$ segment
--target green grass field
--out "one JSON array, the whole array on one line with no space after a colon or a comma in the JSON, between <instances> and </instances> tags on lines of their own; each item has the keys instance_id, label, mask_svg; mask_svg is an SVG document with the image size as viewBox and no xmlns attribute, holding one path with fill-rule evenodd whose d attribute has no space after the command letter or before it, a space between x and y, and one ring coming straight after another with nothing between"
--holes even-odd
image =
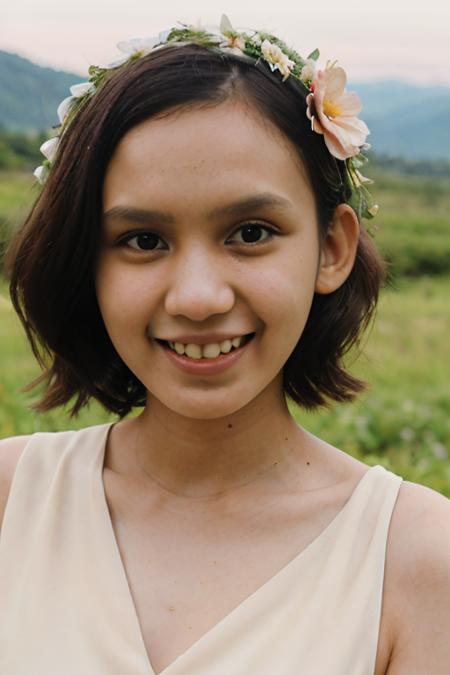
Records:
<instances>
[{"instance_id":1,"label":"green grass field","mask_svg":"<svg viewBox=\"0 0 450 675\"><path fill-rule=\"evenodd\" d=\"M354 403L342 405L311 415L292 408L296 418L310 430L345 451L371 464L380 463L410 480L428 485L450 497L450 460L448 450L450 446L450 344L447 338L450 328L450 320L447 306L450 293L450 278L422 279L408 282L397 290L385 290L374 327L367 339L364 352L354 364L351 371L370 382L371 388ZM43 430L60 430L104 422L113 418L95 404L74 420L69 419L67 411L59 410L43 415L30 411L28 407L37 395L21 393L20 389L39 373L16 317L2 288L0 295L0 352L1 356L0 413L0 437Z\"/></svg>"},{"instance_id":2,"label":"green grass field","mask_svg":"<svg viewBox=\"0 0 450 675\"><path fill-rule=\"evenodd\" d=\"M439 179L434 182L416 177L412 179L381 174L377 178L377 199L383 206L379 218L378 243L394 262L394 287L384 290L374 326L367 338L363 353L351 367L352 372L370 382L370 389L355 402L310 415L293 407L293 414L308 429L345 451L371 464L380 463L409 480L427 485L450 497L450 342L448 338L450 331L449 297L450 293L450 236L450 179ZM37 395L21 393L20 389L39 373L8 300L6 285L0 285L0 437L37 431L75 428L108 421L112 417L95 404L73 421L63 409L41 416L27 408ZM35 192L29 177L0 175L0 220L5 232L21 219Z\"/></svg>"}]
</instances>

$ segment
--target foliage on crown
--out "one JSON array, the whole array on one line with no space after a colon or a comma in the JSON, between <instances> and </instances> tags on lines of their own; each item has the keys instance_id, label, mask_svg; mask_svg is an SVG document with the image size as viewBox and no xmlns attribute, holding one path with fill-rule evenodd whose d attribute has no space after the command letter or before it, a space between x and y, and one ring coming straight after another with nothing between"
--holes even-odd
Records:
<instances>
[{"instance_id":1,"label":"foliage on crown","mask_svg":"<svg viewBox=\"0 0 450 675\"><path fill-rule=\"evenodd\" d=\"M304 59L293 49L287 46L284 41L264 31L249 30L242 31L234 29L227 16L223 15L218 29L208 29L199 25L181 25L164 31L153 37L119 42L117 46L122 55L114 61L104 66L90 66L89 71L89 80L71 87L69 96L60 103L57 111L60 122L58 135L46 141L40 148L45 158L43 164L35 170L34 174L41 184L45 183L58 151L59 139L86 102L91 99L113 73L142 57L169 44L178 45L193 43L224 52L266 63L272 72L278 71L283 82L290 77L296 79L306 90L307 116L310 121L312 131L322 135L327 148L331 155L344 162L352 191L348 203L354 208L359 218L372 219L378 211L367 185L373 182L359 171L368 162L364 152L370 148L366 141L369 130L364 122L357 117L363 107L356 92L346 92L347 77L344 70L333 62L328 61L324 69L318 69L317 64L320 54L317 48Z\"/></svg>"}]
</instances>

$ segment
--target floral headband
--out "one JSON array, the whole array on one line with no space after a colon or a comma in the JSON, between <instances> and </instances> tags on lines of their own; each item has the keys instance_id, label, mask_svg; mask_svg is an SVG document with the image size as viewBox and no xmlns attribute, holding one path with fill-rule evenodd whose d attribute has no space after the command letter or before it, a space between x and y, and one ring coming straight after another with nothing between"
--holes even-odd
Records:
<instances>
[{"instance_id":1,"label":"floral headband","mask_svg":"<svg viewBox=\"0 0 450 675\"><path fill-rule=\"evenodd\" d=\"M361 174L359 170L367 161L364 151L371 147L364 141L370 132L365 123L357 117L362 108L358 95L354 92L345 92L347 78L345 71L334 62L328 62L322 71L315 66L320 52L315 50L305 59L278 38L262 31L245 32L234 29L227 17L222 15L219 31L209 31L202 27L180 24L180 28L174 27L160 33L157 37L119 42L117 47L123 53L119 59L103 67L93 66L89 67L89 81L75 85L70 88L71 95L62 101L57 110L60 123L60 133L43 144L40 149L46 160L33 172L41 184L45 183L56 155L60 138L83 105L99 90L112 72L168 44L194 43L240 56L250 57L258 62L262 61L269 65L272 72L279 70L283 81L292 76L308 90L306 114L311 123L312 131L322 135L330 155L344 161L352 190L348 203L352 206L360 218L372 219L378 210L366 185L374 182Z\"/></svg>"}]
</instances>

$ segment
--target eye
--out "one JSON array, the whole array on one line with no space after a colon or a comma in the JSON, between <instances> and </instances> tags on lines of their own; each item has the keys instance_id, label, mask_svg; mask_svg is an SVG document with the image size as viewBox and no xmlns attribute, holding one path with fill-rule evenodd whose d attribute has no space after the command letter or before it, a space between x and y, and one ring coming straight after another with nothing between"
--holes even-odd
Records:
<instances>
[{"instance_id":1,"label":"eye","mask_svg":"<svg viewBox=\"0 0 450 675\"><path fill-rule=\"evenodd\" d=\"M243 244L254 245L261 243L271 238L275 233L273 229L259 223L247 223L234 232L232 236L226 241Z\"/></svg>"},{"instance_id":2,"label":"eye","mask_svg":"<svg viewBox=\"0 0 450 675\"><path fill-rule=\"evenodd\" d=\"M121 240L121 244L137 251L149 251L166 249L167 246L160 236L153 232L141 232L134 235L130 235Z\"/></svg>"}]
</instances>

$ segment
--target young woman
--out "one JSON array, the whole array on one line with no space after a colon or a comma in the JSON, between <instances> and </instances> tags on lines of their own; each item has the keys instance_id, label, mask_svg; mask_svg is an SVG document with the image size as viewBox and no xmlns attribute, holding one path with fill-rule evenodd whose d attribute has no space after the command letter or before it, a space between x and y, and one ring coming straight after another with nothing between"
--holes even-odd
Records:
<instances>
[{"instance_id":1,"label":"young woman","mask_svg":"<svg viewBox=\"0 0 450 675\"><path fill-rule=\"evenodd\" d=\"M223 18L220 33L182 26L152 40L121 44L126 57L109 67L92 69L90 82L79 86L60 107L61 135L43 146L49 161L36 173L47 184L9 252L12 300L45 371L39 382L47 384L39 409L47 410L73 400L75 413L94 398L119 417L116 423L71 431L5 439L0 445L2 532L0 542L0 672L10 675L254 675L374 675L448 674L450 666L450 511L448 500L427 488L406 482L379 466L369 467L299 427L288 411L287 396L307 409L353 398L364 386L344 369L343 358L372 317L384 268L360 218L375 213L359 171L367 128L356 116L360 108L356 95L345 92L345 72L333 63L318 71L314 54L306 61L273 36L258 32L238 32ZM137 406L141 414L126 417Z\"/></svg>"}]
</instances>

